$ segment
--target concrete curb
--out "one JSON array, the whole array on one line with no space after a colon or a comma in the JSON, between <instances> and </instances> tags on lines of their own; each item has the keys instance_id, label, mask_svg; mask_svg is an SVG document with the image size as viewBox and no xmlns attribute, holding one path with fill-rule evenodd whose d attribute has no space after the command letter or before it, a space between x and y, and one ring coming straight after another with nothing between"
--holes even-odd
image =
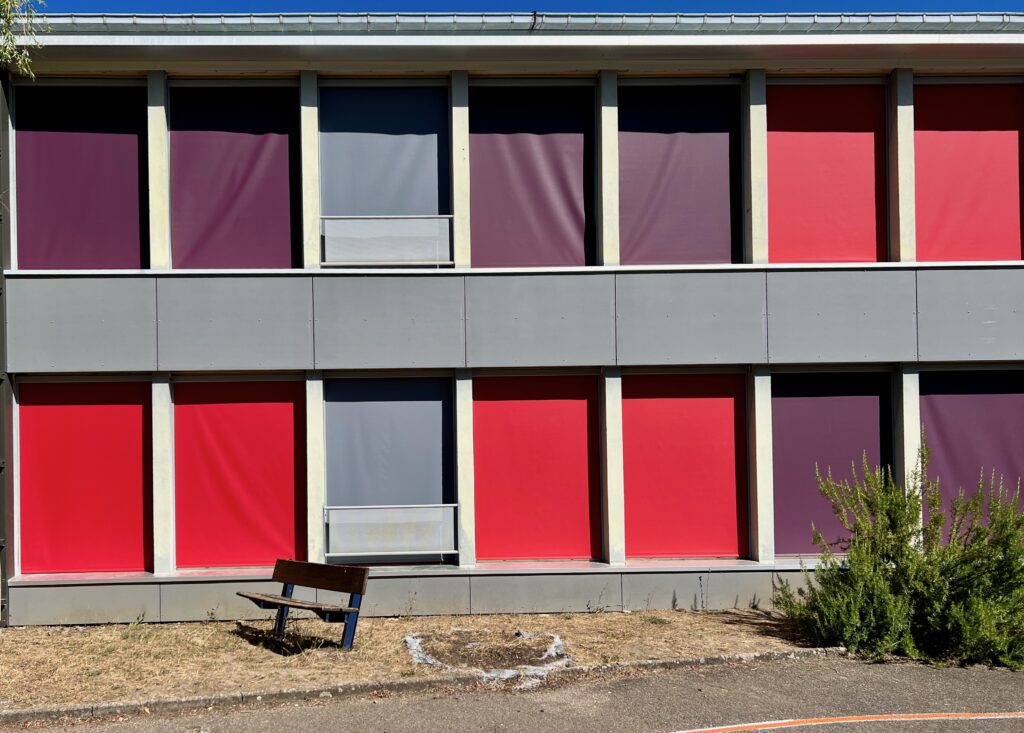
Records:
<instances>
[{"instance_id":1,"label":"concrete curb","mask_svg":"<svg viewBox=\"0 0 1024 733\"><path fill-rule=\"evenodd\" d=\"M375 693L421 692L451 687L466 687L487 683L475 674L459 674L440 677L353 683L304 689L289 689L260 692L239 692L174 699L105 703L0 711L0 725L17 725L48 720L102 718L123 715L138 715L206 709L245 704L258 704L357 696ZM632 670L671 669L737 663L811 658L847 655L847 649L840 647L803 649L785 652L759 652L691 658L660 660L642 660L567 668L553 671L548 679L576 679L590 674Z\"/></svg>"}]
</instances>

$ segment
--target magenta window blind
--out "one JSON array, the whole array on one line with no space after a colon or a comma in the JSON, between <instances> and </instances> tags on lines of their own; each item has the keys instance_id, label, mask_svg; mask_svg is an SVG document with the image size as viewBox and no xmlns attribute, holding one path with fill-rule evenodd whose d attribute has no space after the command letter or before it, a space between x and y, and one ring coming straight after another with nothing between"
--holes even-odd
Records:
<instances>
[{"instance_id":1,"label":"magenta window blind","mask_svg":"<svg viewBox=\"0 0 1024 733\"><path fill-rule=\"evenodd\" d=\"M742 260L742 224L737 218L740 212L740 184L739 88L733 87L683 86L623 86L618 90L619 112L620 204L620 253L622 264L728 263Z\"/></svg>"},{"instance_id":2,"label":"magenta window blind","mask_svg":"<svg viewBox=\"0 0 1024 733\"><path fill-rule=\"evenodd\" d=\"M579 266L594 262L594 172L593 167L595 100L593 87L558 87L473 87L470 92L470 137L472 266L479 267Z\"/></svg>"},{"instance_id":3,"label":"magenta window blind","mask_svg":"<svg viewBox=\"0 0 1024 733\"><path fill-rule=\"evenodd\" d=\"M832 512L831 505L819 491L815 471L816 465L824 475L830 470L836 480L852 478L852 466L861 474L862 457L866 451L870 467L890 465L892 460L891 376L886 373L868 374L837 373L833 374L788 374L772 376L773 466L776 552L781 555L816 554L817 550L812 542L812 524L831 542L845 533Z\"/></svg>"},{"instance_id":4,"label":"magenta window blind","mask_svg":"<svg viewBox=\"0 0 1024 733\"><path fill-rule=\"evenodd\" d=\"M301 210L298 89L290 87L180 87L170 89L170 155L172 256L174 268L287 268L300 264Z\"/></svg>"},{"instance_id":5,"label":"magenta window blind","mask_svg":"<svg viewBox=\"0 0 1024 733\"><path fill-rule=\"evenodd\" d=\"M146 89L133 87L18 87L15 94L15 126L19 269L131 269L148 267L146 136Z\"/></svg>"}]
</instances>

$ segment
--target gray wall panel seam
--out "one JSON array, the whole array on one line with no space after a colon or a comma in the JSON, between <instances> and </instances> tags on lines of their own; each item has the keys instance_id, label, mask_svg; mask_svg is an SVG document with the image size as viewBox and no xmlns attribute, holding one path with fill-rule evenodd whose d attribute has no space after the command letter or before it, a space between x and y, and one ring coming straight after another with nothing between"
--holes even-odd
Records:
<instances>
[{"instance_id":1,"label":"gray wall panel seam","mask_svg":"<svg viewBox=\"0 0 1024 733\"><path fill-rule=\"evenodd\" d=\"M311 306L310 310L311 344L311 369L315 370L318 368L317 361L317 351L316 346L317 338L316 315L316 305L315 288L316 278L310 276L310 290Z\"/></svg>"},{"instance_id":2,"label":"gray wall panel seam","mask_svg":"<svg viewBox=\"0 0 1024 733\"><path fill-rule=\"evenodd\" d=\"M921 359L920 352L920 318L919 295L919 270L914 271L915 320L915 354L916 362L920 363Z\"/></svg>"},{"instance_id":3,"label":"gray wall panel seam","mask_svg":"<svg viewBox=\"0 0 1024 733\"><path fill-rule=\"evenodd\" d=\"M468 277L464 275L461 278L462 282L463 294L463 367L468 368L469 366L468 358L469 324L469 318L468 297L467 293L468 287Z\"/></svg>"},{"instance_id":4,"label":"gray wall panel seam","mask_svg":"<svg viewBox=\"0 0 1024 733\"><path fill-rule=\"evenodd\" d=\"M160 314L158 288L159 286L159 278L153 277L154 287L154 336L155 340L154 351L155 367L156 371L160 371L161 367L159 343L159 332Z\"/></svg>"},{"instance_id":5,"label":"gray wall panel seam","mask_svg":"<svg viewBox=\"0 0 1024 733\"><path fill-rule=\"evenodd\" d=\"M618 349L619 330L618 327L619 323L618 298L617 286L618 284L618 273L613 273L613 336L614 362L615 366L620 364Z\"/></svg>"},{"instance_id":6,"label":"gray wall panel seam","mask_svg":"<svg viewBox=\"0 0 1024 733\"><path fill-rule=\"evenodd\" d=\"M764 285L765 305L763 321L765 330L765 363L769 366L772 362L771 351L770 328L770 312L767 271L763 272L764 280Z\"/></svg>"}]
</instances>

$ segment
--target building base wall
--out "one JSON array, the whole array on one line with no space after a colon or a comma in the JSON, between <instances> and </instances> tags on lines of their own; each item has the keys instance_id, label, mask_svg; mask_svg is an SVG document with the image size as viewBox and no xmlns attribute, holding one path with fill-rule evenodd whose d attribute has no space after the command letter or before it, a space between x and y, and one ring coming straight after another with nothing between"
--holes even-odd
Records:
<instances>
[{"instance_id":1,"label":"building base wall","mask_svg":"<svg viewBox=\"0 0 1024 733\"><path fill-rule=\"evenodd\" d=\"M737 608L773 609L773 581L784 578L798 584L803 578L797 570L755 569L736 571L692 570L652 572L621 570L532 574L523 573L437 572L425 575L372 576L363 605L363 615L379 617L421 615L672 610L721 610ZM13 581L9 589L9 621L10 626L260 619L272 616L236 595L239 590L280 593L280 586L265 579L208 579L155 578L124 581L105 580ZM296 588L296 597L327 602L337 599L337 593Z\"/></svg>"}]
</instances>

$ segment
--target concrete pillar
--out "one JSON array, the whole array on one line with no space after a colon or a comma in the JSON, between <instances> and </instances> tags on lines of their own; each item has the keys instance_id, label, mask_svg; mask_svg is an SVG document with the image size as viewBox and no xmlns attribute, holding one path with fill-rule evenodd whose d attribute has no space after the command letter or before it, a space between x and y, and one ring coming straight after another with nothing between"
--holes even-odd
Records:
<instances>
[{"instance_id":1,"label":"concrete pillar","mask_svg":"<svg viewBox=\"0 0 1024 733\"><path fill-rule=\"evenodd\" d=\"M621 369L617 367L606 367L603 373L601 438L602 458L602 511L604 535L603 539L604 559L609 565L620 566L625 564L626 555L625 546L624 472L622 406L622 378Z\"/></svg>"},{"instance_id":2,"label":"concrete pillar","mask_svg":"<svg viewBox=\"0 0 1024 733\"><path fill-rule=\"evenodd\" d=\"M475 483L473 421L473 392L472 373L468 370L457 370L455 377L455 397L456 457L457 471L456 480L457 502L459 563L460 567L473 567L476 563L475 508Z\"/></svg>"},{"instance_id":3,"label":"concrete pillar","mask_svg":"<svg viewBox=\"0 0 1024 733\"><path fill-rule=\"evenodd\" d=\"M153 542L154 573L158 575L170 575L176 571L175 530L174 433L174 421L172 385L167 375L154 375L152 383L152 398L151 413L152 419L151 438L152 442Z\"/></svg>"},{"instance_id":4,"label":"concrete pillar","mask_svg":"<svg viewBox=\"0 0 1024 733\"><path fill-rule=\"evenodd\" d=\"M767 111L766 100L767 86L765 69L752 69L747 72L744 83L742 113L744 231L744 262L762 264L768 262Z\"/></svg>"},{"instance_id":5,"label":"concrete pillar","mask_svg":"<svg viewBox=\"0 0 1024 733\"><path fill-rule=\"evenodd\" d=\"M169 158L169 131L167 111L167 84L166 73L162 71L150 71L147 76L147 145L150 259L150 269L164 270L172 268L170 233L170 181Z\"/></svg>"},{"instance_id":6,"label":"concrete pillar","mask_svg":"<svg viewBox=\"0 0 1024 733\"><path fill-rule=\"evenodd\" d=\"M619 131L617 94L618 80L617 71L600 71L599 80L600 113L599 118L598 175L597 189L598 193L598 231L600 264L612 266L620 264L619 241L619 158L618 137Z\"/></svg>"},{"instance_id":7,"label":"concrete pillar","mask_svg":"<svg viewBox=\"0 0 1024 733\"><path fill-rule=\"evenodd\" d=\"M306 456L307 470L306 493L307 515L307 561L321 563L325 561L325 534L324 509L326 505L326 446L324 412L324 387L322 373L315 371L306 374Z\"/></svg>"},{"instance_id":8,"label":"concrete pillar","mask_svg":"<svg viewBox=\"0 0 1024 733\"><path fill-rule=\"evenodd\" d=\"M768 367L752 367L748 377L747 425L749 466L748 470L749 522L750 535L749 548L751 559L764 563L775 562L774 517L771 376Z\"/></svg>"},{"instance_id":9,"label":"concrete pillar","mask_svg":"<svg viewBox=\"0 0 1024 733\"><path fill-rule=\"evenodd\" d=\"M21 574L20 480L20 409L17 385L11 384L9 374L5 380L8 388L3 391L5 413L5 420L10 419L9 439L5 436L11 448L6 457L7 463L4 480L6 511L11 512L4 517L4 528L7 545L6 549L7 563L5 578Z\"/></svg>"},{"instance_id":10,"label":"concrete pillar","mask_svg":"<svg viewBox=\"0 0 1024 733\"><path fill-rule=\"evenodd\" d=\"M469 127L469 86L468 71L453 71L451 75L450 83L452 154L452 171L453 255L455 267L466 268L471 267L470 172L469 147L470 138Z\"/></svg>"},{"instance_id":11,"label":"concrete pillar","mask_svg":"<svg viewBox=\"0 0 1024 733\"><path fill-rule=\"evenodd\" d=\"M10 96L13 91L8 73L3 75L7 83L0 85L0 193L0 238L2 238L2 254L0 261L3 269L17 269L16 232L16 193L14 185L14 130Z\"/></svg>"},{"instance_id":12,"label":"concrete pillar","mask_svg":"<svg viewBox=\"0 0 1024 733\"><path fill-rule=\"evenodd\" d=\"M922 425L921 421L919 371L916 365L904 364L895 377L895 403L896 407L895 426L896 440L894 460L894 476L897 481L908 481L912 473L920 468L918 459L921 447L921 435Z\"/></svg>"},{"instance_id":13,"label":"concrete pillar","mask_svg":"<svg viewBox=\"0 0 1024 733\"><path fill-rule=\"evenodd\" d=\"M914 143L913 70L901 67L891 74L889 89L890 98L889 109L888 159L889 163L889 225L890 259L894 261L916 261L915 172Z\"/></svg>"},{"instance_id":14,"label":"concrete pillar","mask_svg":"<svg viewBox=\"0 0 1024 733\"><path fill-rule=\"evenodd\" d=\"M300 105L301 175L303 238L303 259L305 268L318 269L321 263L320 204L320 174L318 86L317 74L313 71L300 71Z\"/></svg>"}]
</instances>

